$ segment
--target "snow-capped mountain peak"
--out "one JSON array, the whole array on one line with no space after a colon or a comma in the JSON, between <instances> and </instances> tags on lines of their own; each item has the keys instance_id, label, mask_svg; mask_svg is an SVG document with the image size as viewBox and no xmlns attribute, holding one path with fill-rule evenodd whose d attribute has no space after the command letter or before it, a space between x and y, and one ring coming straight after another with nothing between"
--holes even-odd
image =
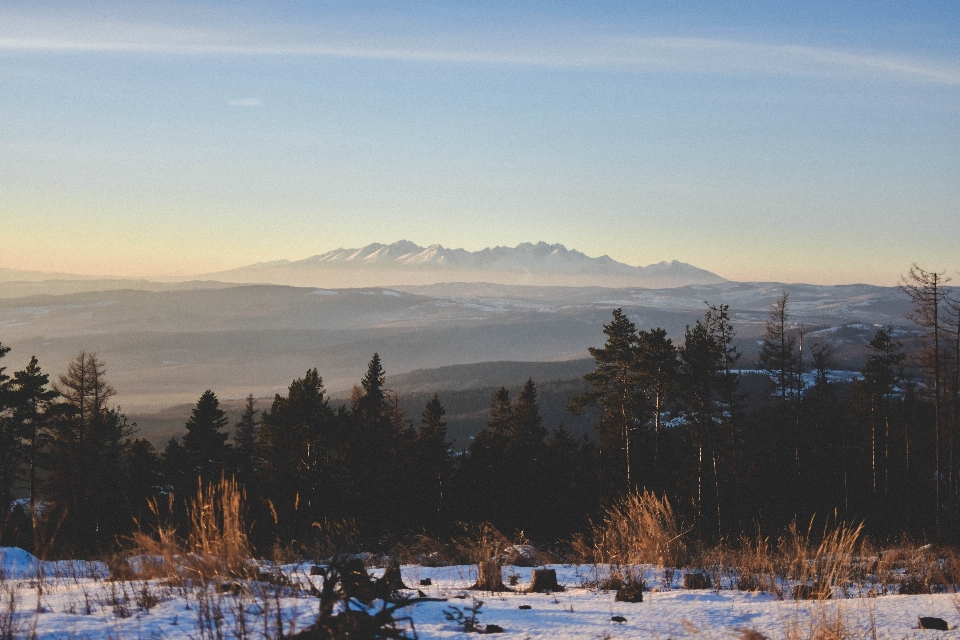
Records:
<instances>
[{"instance_id":1,"label":"snow-capped mountain peak","mask_svg":"<svg viewBox=\"0 0 960 640\"><path fill-rule=\"evenodd\" d=\"M693 284L713 284L726 281L718 275L681 262L662 262L645 267L628 265L606 256L592 257L560 244L523 242L514 247L497 246L471 252L461 248L449 249L440 244L423 247L406 239L391 244L373 243L360 248L341 248L294 262L263 263L212 275L216 277L242 278L257 281L317 284L344 281L354 286L362 285L373 286L394 284L460 281L481 281L506 284L524 284L671 287Z\"/></svg>"}]
</instances>

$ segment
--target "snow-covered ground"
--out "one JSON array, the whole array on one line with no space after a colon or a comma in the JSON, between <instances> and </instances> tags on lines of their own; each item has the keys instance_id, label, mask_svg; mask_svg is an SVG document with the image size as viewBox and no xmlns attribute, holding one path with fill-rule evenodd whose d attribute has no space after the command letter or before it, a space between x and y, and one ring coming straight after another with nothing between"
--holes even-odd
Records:
<instances>
[{"instance_id":1,"label":"snow-covered ground","mask_svg":"<svg viewBox=\"0 0 960 640\"><path fill-rule=\"evenodd\" d=\"M768 593L751 593L729 590L685 590L680 587L680 571L671 584L663 585L663 572L651 566L644 569L644 580L654 590L644 593L643 603L616 603L613 592L588 588L596 570L591 566L553 565L565 590L554 594L522 593L531 582L531 568L504 567L505 582L516 574L516 592L495 594L467 590L476 579L475 566L429 567L404 566L402 572L405 584L443 602L420 602L406 609L418 637L424 640L463 637L463 629L443 615L455 607L467 613L480 600L479 623L502 626L506 637L559 640L570 638L757 638L746 633L751 629L768 638L809 638L818 624L843 625L844 634L818 637L857 638L947 638L959 636L952 628L960 622L957 599L951 595L895 595L840 598L824 602L781 600ZM319 578L309 576L309 565L287 565L282 571L305 590L254 583L237 592L176 586L157 580L105 581L108 570L104 564L77 562L40 563L20 550L0 548L0 638L11 625L16 638L248 638L278 637L276 610L282 611L283 634L306 628L315 617L319 601L307 591L311 583L319 587ZM952 631L942 632L918 629L919 616L935 616L948 620ZM9 623L11 597L17 612ZM626 620L618 623L611 620L616 615Z\"/></svg>"}]
</instances>

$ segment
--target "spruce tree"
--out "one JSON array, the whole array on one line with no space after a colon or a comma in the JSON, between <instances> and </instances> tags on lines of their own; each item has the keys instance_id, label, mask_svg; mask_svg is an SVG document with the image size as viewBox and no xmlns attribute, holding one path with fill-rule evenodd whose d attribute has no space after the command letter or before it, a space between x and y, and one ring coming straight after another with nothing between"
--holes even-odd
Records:
<instances>
[{"instance_id":1,"label":"spruce tree","mask_svg":"<svg viewBox=\"0 0 960 640\"><path fill-rule=\"evenodd\" d=\"M262 479L264 496L275 506L280 531L290 536L302 536L308 532L312 523L322 521L324 517L344 517L346 508L342 490L346 471L343 467L344 444L338 420L330 406L322 378L315 367L290 383L286 397L276 395L269 411L263 413L258 435L257 445L259 468L256 476Z\"/></svg>"},{"instance_id":2,"label":"spruce tree","mask_svg":"<svg viewBox=\"0 0 960 640\"><path fill-rule=\"evenodd\" d=\"M522 388L512 408L509 423L508 451L514 455L530 457L539 455L543 447L547 430L543 427L538 405L536 386L532 379L528 379Z\"/></svg>"},{"instance_id":3,"label":"spruce tree","mask_svg":"<svg viewBox=\"0 0 960 640\"><path fill-rule=\"evenodd\" d=\"M417 493L420 502L423 524L434 530L438 528L445 509L445 490L449 484L452 471L452 456L450 450L450 444L446 439L446 423L443 419L446 412L439 399L438 394L436 392L427 403L421 417L421 427L416 437L417 455L416 469L420 487Z\"/></svg>"},{"instance_id":4,"label":"spruce tree","mask_svg":"<svg viewBox=\"0 0 960 640\"><path fill-rule=\"evenodd\" d=\"M385 385L385 375L378 352L374 353L368 365L367 371L361 382L362 395L358 399L354 411L359 422L367 428L376 430L384 427L386 418L389 410Z\"/></svg>"},{"instance_id":5,"label":"spruce tree","mask_svg":"<svg viewBox=\"0 0 960 640\"><path fill-rule=\"evenodd\" d=\"M547 528L546 515L550 511L544 495L554 486L555 479L550 475L552 471L546 445L544 441L547 431L543 426L538 402L536 384L529 378L518 394L511 411L510 422L510 433L506 451L506 464L504 476L504 512L501 523L509 530L522 530L534 536L542 535Z\"/></svg>"},{"instance_id":6,"label":"spruce tree","mask_svg":"<svg viewBox=\"0 0 960 640\"><path fill-rule=\"evenodd\" d=\"M229 446L225 443L230 434L222 430L229 424L229 419L221 408L216 394L208 389L200 396L185 425L186 432L183 438L183 443L192 474L203 478L205 482L216 481L223 472L229 453Z\"/></svg>"}]
</instances>

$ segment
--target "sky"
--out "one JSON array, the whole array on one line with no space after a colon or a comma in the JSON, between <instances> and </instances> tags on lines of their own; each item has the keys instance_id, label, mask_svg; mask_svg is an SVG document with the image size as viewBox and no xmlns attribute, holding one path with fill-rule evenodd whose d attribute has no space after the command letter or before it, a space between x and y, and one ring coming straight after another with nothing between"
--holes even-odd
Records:
<instances>
[{"instance_id":1,"label":"sky","mask_svg":"<svg viewBox=\"0 0 960 640\"><path fill-rule=\"evenodd\" d=\"M912 264L953 274L960 266L960 9L956 2L546 2L355 2L345 1L125 2L5 0L0 6L0 268L127 276L188 276L274 259L300 259L336 248L402 240L471 250L543 240L636 265L679 259L734 280L895 285Z\"/></svg>"}]
</instances>

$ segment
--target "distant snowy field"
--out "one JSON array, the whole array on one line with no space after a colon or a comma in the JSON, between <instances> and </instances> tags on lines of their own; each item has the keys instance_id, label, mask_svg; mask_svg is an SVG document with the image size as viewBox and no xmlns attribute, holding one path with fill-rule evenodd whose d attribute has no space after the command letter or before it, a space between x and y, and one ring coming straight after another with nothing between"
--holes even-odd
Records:
<instances>
[{"instance_id":1,"label":"distant snowy field","mask_svg":"<svg viewBox=\"0 0 960 640\"><path fill-rule=\"evenodd\" d=\"M406 566L401 570L406 585L445 602L420 602L405 610L419 639L464 637L462 629L443 614L454 606L469 613L475 599L481 602L479 623L502 626L505 637L558 640L570 638L749 638L748 629L770 638L809 638L817 622L842 620L845 638L957 638L954 628L960 620L955 596L941 595L860 597L858 593L825 602L779 600L769 593L750 593L728 590L685 590L679 587L682 573L666 586L662 569L644 567L644 581L654 590L645 593L643 603L615 603L614 593L585 587L595 573L592 566L552 565L565 591L552 594L521 593L531 582L532 568L504 567L504 578L517 575L517 593L490 594L466 589L476 580L475 566L429 567ZM316 614L319 600L304 590L297 595L289 589L259 591L254 584L241 593L221 593L214 584L202 596L200 590L166 585L159 581L107 581L108 569L103 563L70 562L40 563L20 549L0 548L0 637L4 637L5 623L15 638L196 638L219 637L201 627L201 611L215 611L222 638L277 638L277 607L282 613L284 635L308 627ZM294 584L319 586L319 578L309 576L309 565L289 565L281 568ZM937 616L950 622L949 632L921 630L917 627L919 616ZM241 633L238 612L242 609L246 633ZM144 609L147 594L156 602ZM37 575L42 575L42 591L37 589ZM621 623L610 621L615 615L626 619ZM17 612L10 617L11 601ZM420 586L428 578L432 584Z\"/></svg>"}]
</instances>

